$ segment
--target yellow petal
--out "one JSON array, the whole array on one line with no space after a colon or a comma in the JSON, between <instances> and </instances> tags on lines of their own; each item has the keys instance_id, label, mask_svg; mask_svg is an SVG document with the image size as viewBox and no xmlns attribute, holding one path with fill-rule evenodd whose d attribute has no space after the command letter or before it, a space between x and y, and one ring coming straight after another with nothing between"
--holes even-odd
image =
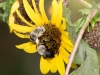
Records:
<instances>
[{"instance_id":1,"label":"yellow petal","mask_svg":"<svg viewBox=\"0 0 100 75\"><path fill-rule=\"evenodd\" d=\"M10 27L14 30L22 33L31 32L34 28L26 26L24 26L16 24L9 24Z\"/></svg>"},{"instance_id":2,"label":"yellow petal","mask_svg":"<svg viewBox=\"0 0 100 75\"><path fill-rule=\"evenodd\" d=\"M57 18L58 8L58 4L56 0L53 0L52 4L52 8L53 10L51 20L51 24L55 25Z\"/></svg>"},{"instance_id":3,"label":"yellow petal","mask_svg":"<svg viewBox=\"0 0 100 75\"><path fill-rule=\"evenodd\" d=\"M66 37L66 36L62 34L61 38L62 40L63 41L71 46L73 46L73 45L70 39Z\"/></svg>"},{"instance_id":4,"label":"yellow petal","mask_svg":"<svg viewBox=\"0 0 100 75\"><path fill-rule=\"evenodd\" d=\"M39 13L35 3L35 0L32 0L32 2L34 9L36 13Z\"/></svg>"},{"instance_id":5,"label":"yellow petal","mask_svg":"<svg viewBox=\"0 0 100 75\"><path fill-rule=\"evenodd\" d=\"M17 45L15 46L19 49L23 49L25 52L29 53L33 53L37 52L36 48L36 44L35 46L32 42L28 42L20 45Z\"/></svg>"},{"instance_id":6,"label":"yellow petal","mask_svg":"<svg viewBox=\"0 0 100 75\"><path fill-rule=\"evenodd\" d=\"M10 33L14 32L13 31L13 28L10 27Z\"/></svg>"},{"instance_id":7,"label":"yellow petal","mask_svg":"<svg viewBox=\"0 0 100 75\"><path fill-rule=\"evenodd\" d=\"M41 57L40 62L40 69L43 74L47 74L49 71L51 66L48 60L43 58L44 57Z\"/></svg>"},{"instance_id":8,"label":"yellow petal","mask_svg":"<svg viewBox=\"0 0 100 75\"><path fill-rule=\"evenodd\" d=\"M60 54L56 56L56 59L58 71L61 75L64 75L65 71L65 66L62 58Z\"/></svg>"},{"instance_id":9,"label":"yellow petal","mask_svg":"<svg viewBox=\"0 0 100 75\"><path fill-rule=\"evenodd\" d=\"M62 47L60 47L60 54L62 57L62 58L66 64L68 64L70 56L70 54ZM73 63L72 63L71 67L73 68L77 68L77 65Z\"/></svg>"},{"instance_id":10,"label":"yellow petal","mask_svg":"<svg viewBox=\"0 0 100 75\"><path fill-rule=\"evenodd\" d=\"M57 65L56 58L53 58L51 62L51 72L54 73L57 71Z\"/></svg>"},{"instance_id":11,"label":"yellow petal","mask_svg":"<svg viewBox=\"0 0 100 75\"><path fill-rule=\"evenodd\" d=\"M57 28L61 23L62 15L62 1L60 1L58 7L58 11L56 20L56 24Z\"/></svg>"},{"instance_id":12,"label":"yellow petal","mask_svg":"<svg viewBox=\"0 0 100 75\"><path fill-rule=\"evenodd\" d=\"M61 44L63 48L64 48L71 53L73 48L73 46L71 46L63 41L62 40Z\"/></svg>"},{"instance_id":13,"label":"yellow petal","mask_svg":"<svg viewBox=\"0 0 100 75\"><path fill-rule=\"evenodd\" d=\"M62 34L66 36L64 37L68 37L66 38L70 39L69 35L70 34L66 31L61 32L64 33Z\"/></svg>"},{"instance_id":14,"label":"yellow petal","mask_svg":"<svg viewBox=\"0 0 100 75\"><path fill-rule=\"evenodd\" d=\"M66 28L66 22L65 18L62 18L62 23L59 27L60 30L64 31Z\"/></svg>"},{"instance_id":15,"label":"yellow petal","mask_svg":"<svg viewBox=\"0 0 100 75\"><path fill-rule=\"evenodd\" d=\"M48 21L44 8L44 0L40 0L39 3L40 12L42 16L42 17L45 21L45 23L48 23Z\"/></svg>"},{"instance_id":16,"label":"yellow petal","mask_svg":"<svg viewBox=\"0 0 100 75\"><path fill-rule=\"evenodd\" d=\"M28 25L32 27L33 27L33 25L27 21L27 20L23 18L18 10L16 10L16 12L20 19Z\"/></svg>"},{"instance_id":17,"label":"yellow petal","mask_svg":"<svg viewBox=\"0 0 100 75\"><path fill-rule=\"evenodd\" d=\"M76 64L72 63L71 66L73 68L78 68L78 66Z\"/></svg>"},{"instance_id":18,"label":"yellow petal","mask_svg":"<svg viewBox=\"0 0 100 75\"><path fill-rule=\"evenodd\" d=\"M30 36L28 35L22 34L15 31L14 32L18 37L23 38L30 38Z\"/></svg>"},{"instance_id":19,"label":"yellow petal","mask_svg":"<svg viewBox=\"0 0 100 75\"><path fill-rule=\"evenodd\" d=\"M60 54L62 57L65 63L68 64L69 59L69 55L67 51L66 50L62 48Z\"/></svg>"},{"instance_id":20,"label":"yellow petal","mask_svg":"<svg viewBox=\"0 0 100 75\"><path fill-rule=\"evenodd\" d=\"M43 24L45 23L45 20L42 17L38 11L37 7L36 6L35 0L32 0L32 3L36 14L42 22ZM39 2L40 2L40 1ZM40 9L39 9L40 10ZM41 12L41 11L40 12Z\"/></svg>"},{"instance_id":21,"label":"yellow petal","mask_svg":"<svg viewBox=\"0 0 100 75\"><path fill-rule=\"evenodd\" d=\"M63 53L64 56L69 57L70 55L61 45L59 49L61 50L58 50L62 53Z\"/></svg>"},{"instance_id":22,"label":"yellow petal","mask_svg":"<svg viewBox=\"0 0 100 75\"><path fill-rule=\"evenodd\" d=\"M14 18L13 13L14 13L16 9L18 9L20 5L19 4L18 0L16 0L12 6L10 12L9 19L9 23L14 23Z\"/></svg>"},{"instance_id":23,"label":"yellow petal","mask_svg":"<svg viewBox=\"0 0 100 75\"><path fill-rule=\"evenodd\" d=\"M36 14L27 1L28 0L23 0L23 4L27 14L32 21L37 25L39 25L43 24L41 20L40 19Z\"/></svg>"},{"instance_id":24,"label":"yellow petal","mask_svg":"<svg viewBox=\"0 0 100 75\"><path fill-rule=\"evenodd\" d=\"M17 8L18 10L19 4L18 0L16 0L12 6L11 9L9 17L9 22L7 23L14 23L14 19L15 19L13 15L13 13L14 13ZM13 28L10 27L10 33L14 32L13 31Z\"/></svg>"}]
</instances>

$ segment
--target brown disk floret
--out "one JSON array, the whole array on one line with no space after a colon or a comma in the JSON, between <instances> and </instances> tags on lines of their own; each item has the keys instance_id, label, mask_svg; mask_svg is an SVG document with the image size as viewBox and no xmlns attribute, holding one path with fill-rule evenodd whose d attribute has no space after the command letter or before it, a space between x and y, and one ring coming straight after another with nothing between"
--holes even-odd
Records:
<instances>
[{"instance_id":1,"label":"brown disk floret","mask_svg":"<svg viewBox=\"0 0 100 75\"><path fill-rule=\"evenodd\" d=\"M91 47L97 50L99 50L100 48L100 22L97 22L94 27L93 29L90 25L89 32L86 31L83 36L83 38L90 46Z\"/></svg>"}]
</instances>

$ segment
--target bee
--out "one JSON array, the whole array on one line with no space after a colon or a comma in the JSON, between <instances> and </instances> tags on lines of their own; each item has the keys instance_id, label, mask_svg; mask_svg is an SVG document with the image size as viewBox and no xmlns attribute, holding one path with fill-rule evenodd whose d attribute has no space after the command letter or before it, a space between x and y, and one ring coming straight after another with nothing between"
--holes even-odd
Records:
<instances>
[{"instance_id":1,"label":"bee","mask_svg":"<svg viewBox=\"0 0 100 75\"><path fill-rule=\"evenodd\" d=\"M50 37L49 38L47 34L46 36L46 29L42 26L40 26L36 28L30 33L30 39L35 45L36 43L36 46L38 53L44 57L45 58L53 58L55 54L55 52L51 50L51 49L53 45L53 43L49 41L51 40Z\"/></svg>"},{"instance_id":2,"label":"bee","mask_svg":"<svg viewBox=\"0 0 100 75\"><path fill-rule=\"evenodd\" d=\"M33 43L38 44L39 42L38 38L43 35L44 32L46 31L44 27L42 26L40 26L36 28L30 33L30 39Z\"/></svg>"}]
</instances>

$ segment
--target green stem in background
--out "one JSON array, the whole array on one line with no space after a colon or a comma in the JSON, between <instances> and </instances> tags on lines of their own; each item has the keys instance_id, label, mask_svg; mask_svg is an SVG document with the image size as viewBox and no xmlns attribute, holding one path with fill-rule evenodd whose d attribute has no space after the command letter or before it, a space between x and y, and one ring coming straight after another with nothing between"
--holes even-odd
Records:
<instances>
[{"instance_id":1,"label":"green stem in background","mask_svg":"<svg viewBox=\"0 0 100 75\"><path fill-rule=\"evenodd\" d=\"M76 1L82 5L90 9L91 7L92 9L92 5L89 3L83 0L74 0Z\"/></svg>"},{"instance_id":2,"label":"green stem in background","mask_svg":"<svg viewBox=\"0 0 100 75\"><path fill-rule=\"evenodd\" d=\"M97 9L91 9L90 13L88 15L84 24L79 33L74 46L72 54L71 54L69 62L66 69L65 75L68 75L69 73L70 68L74 57L77 50L79 44L81 40L83 35L86 28L89 24L90 20L95 16L98 11Z\"/></svg>"}]
</instances>

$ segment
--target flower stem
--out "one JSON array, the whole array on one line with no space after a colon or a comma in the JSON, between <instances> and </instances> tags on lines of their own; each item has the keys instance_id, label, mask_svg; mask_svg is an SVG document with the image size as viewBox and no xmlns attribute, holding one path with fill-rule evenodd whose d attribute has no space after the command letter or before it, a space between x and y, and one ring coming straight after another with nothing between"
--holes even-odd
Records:
<instances>
[{"instance_id":1,"label":"flower stem","mask_svg":"<svg viewBox=\"0 0 100 75\"><path fill-rule=\"evenodd\" d=\"M69 62L67 66L65 75L68 75L69 73L70 68L74 57L79 44L81 39L82 39L82 37L86 28L89 24L90 20L95 16L98 11L97 9L91 9L90 13L88 15L84 24L79 33L74 46L73 51L70 58Z\"/></svg>"},{"instance_id":2,"label":"flower stem","mask_svg":"<svg viewBox=\"0 0 100 75\"><path fill-rule=\"evenodd\" d=\"M93 6L91 4L86 1L82 0L76 0L77 2L84 6L88 8L91 8Z\"/></svg>"}]
</instances>

